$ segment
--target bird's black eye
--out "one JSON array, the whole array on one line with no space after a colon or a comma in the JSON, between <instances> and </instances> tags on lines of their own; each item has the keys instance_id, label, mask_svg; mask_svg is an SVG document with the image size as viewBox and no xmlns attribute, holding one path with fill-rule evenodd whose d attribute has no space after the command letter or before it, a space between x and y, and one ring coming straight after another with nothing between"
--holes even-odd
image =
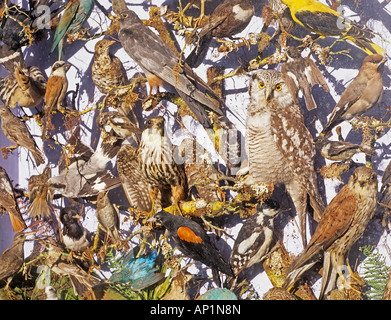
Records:
<instances>
[{"instance_id":1,"label":"bird's black eye","mask_svg":"<svg viewBox=\"0 0 391 320\"><path fill-rule=\"evenodd\" d=\"M375 180L377 176L376 175L374 172L371 177L372 180Z\"/></svg>"},{"instance_id":2,"label":"bird's black eye","mask_svg":"<svg viewBox=\"0 0 391 320\"><path fill-rule=\"evenodd\" d=\"M148 120L147 123L149 125L152 123L151 120Z\"/></svg>"}]
</instances>

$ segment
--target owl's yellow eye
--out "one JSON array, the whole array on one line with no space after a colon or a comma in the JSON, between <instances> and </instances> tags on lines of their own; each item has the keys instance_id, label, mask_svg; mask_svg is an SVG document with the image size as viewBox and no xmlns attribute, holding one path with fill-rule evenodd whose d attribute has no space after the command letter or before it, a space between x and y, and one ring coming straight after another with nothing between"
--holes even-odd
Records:
<instances>
[{"instance_id":1,"label":"owl's yellow eye","mask_svg":"<svg viewBox=\"0 0 391 320\"><path fill-rule=\"evenodd\" d=\"M262 82L259 82L259 88L263 89L264 87L265 89L265 85L264 82L260 81Z\"/></svg>"},{"instance_id":2,"label":"owl's yellow eye","mask_svg":"<svg viewBox=\"0 0 391 320\"><path fill-rule=\"evenodd\" d=\"M280 91L282 89L282 85L281 84L277 84L275 88L276 91Z\"/></svg>"}]
</instances>

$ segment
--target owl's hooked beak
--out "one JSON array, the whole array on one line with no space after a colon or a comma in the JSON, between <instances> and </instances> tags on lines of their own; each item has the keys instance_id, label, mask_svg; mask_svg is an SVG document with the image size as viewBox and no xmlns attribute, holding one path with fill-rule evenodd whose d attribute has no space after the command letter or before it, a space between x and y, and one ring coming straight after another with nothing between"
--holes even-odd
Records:
<instances>
[{"instance_id":1,"label":"owl's hooked beak","mask_svg":"<svg viewBox=\"0 0 391 320\"><path fill-rule=\"evenodd\" d=\"M271 89L270 88L266 88L265 95L266 102L267 100L268 102L271 96Z\"/></svg>"}]
</instances>

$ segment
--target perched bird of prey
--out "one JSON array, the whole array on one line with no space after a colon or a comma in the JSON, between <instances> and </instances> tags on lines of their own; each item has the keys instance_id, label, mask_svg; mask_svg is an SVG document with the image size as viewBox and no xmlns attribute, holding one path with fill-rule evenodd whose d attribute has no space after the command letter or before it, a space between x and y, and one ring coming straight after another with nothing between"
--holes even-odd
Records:
<instances>
[{"instance_id":1,"label":"perched bird of prey","mask_svg":"<svg viewBox=\"0 0 391 320\"><path fill-rule=\"evenodd\" d=\"M235 240L230 257L230 265L236 278L242 270L251 266L265 259L270 249L273 238L274 224L274 219L279 212L279 205L276 201L268 200L261 204L258 204L256 212L248 218L246 220L242 226Z\"/></svg>"},{"instance_id":2,"label":"perched bird of prey","mask_svg":"<svg viewBox=\"0 0 391 320\"><path fill-rule=\"evenodd\" d=\"M80 217L79 212L76 208L71 206L66 207L61 209L60 214L60 220L63 225L62 232L64 246L68 249L77 252L82 252L92 245L92 237L89 231L80 224L78 220Z\"/></svg>"},{"instance_id":3,"label":"perched bird of prey","mask_svg":"<svg viewBox=\"0 0 391 320\"><path fill-rule=\"evenodd\" d=\"M355 154L360 153L364 153L372 156L376 154L368 148L352 143L344 141L333 141L328 139L324 136L319 136L314 139L315 147L321 152L322 156L329 160L336 161L349 161Z\"/></svg>"},{"instance_id":4,"label":"perched bird of prey","mask_svg":"<svg viewBox=\"0 0 391 320\"><path fill-rule=\"evenodd\" d=\"M374 54L366 57L363 62L358 74L345 90L342 95L339 101L335 107L326 125L320 134L327 136L331 131L333 127L346 120L350 120L355 117L361 115L369 110L381 101L383 94L383 83L382 78L383 66L386 60L385 58L378 54Z\"/></svg>"},{"instance_id":5,"label":"perched bird of prey","mask_svg":"<svg viewBox=\"0 0 391 320\"><path fill-rule=\"evenodd\" d=\"M23 264L25 258L24 255L24 243L28 235L35 233L36 232L22 233L24 232L19 232L15 234L13 242L11 246L3 252L0 256L0 280L7 280L7 278L11 277L20 270Z\"/></svg>"},{"instance_id":6,"label":"perched bird of prey","mask_svg":"<svg viewBox=\"0 0 391 320\"><path fill-rule=\"evenodd\" d=\"M346 184L332 200L326 208L322 217L306 249L292 262L287 271L287 276L283 288L287 289L291 288L300 277L315 264L323 259L323 263L322 282L319 299L324 298L327 293L333 289L338 275L346 282L347 273L343 274L342 267L348 267L351 277L353 273L350 268L348 258L349 252L352 246L362 235L368 223L371 219L375 211L377 203L377 175L373 170L367 167L358 167L353 173Z\"/></svg>"},{"instance_id":7,"label":"perched bird of prey","mask_svg":"<svg viewBox=\"0 0 391 320\"><path fill-rule=\"evenodd\" d=\"M330 36L340 37L354 44L368 54L385 54L385 50L369 40L375 37L374 33L371 30L363 28L347 18L343 17L341 13L334 10L328 6L316 0L280 0L289 7L293 19L296 23L310 31L315 33L323 37Z\"/></svg>"},{"instance_id":8,"label":"perched bird of prey","mask_svg":"<svg viewBox=\"0 0 391 320\"><path fill-rule=\"evenodd\" d=\"M32 155L37 166L44 163L45 160L35 141L25 123L22 121L11 112L8 107L4 106L0 106L1 128L4 134L11 142L15 143L15 145L7 148L9 150L15 149L19 146L23 147L30 151Z\"/></svg>"},{"instance_id":9,"label":"perched bird of prey","mask_svg":"<svg viewBox=\"0 0 391 320\"><path fill-rule=\"evenodd\" d=\"M153 217L149 219L149 221L156 222L165 227L168 231L169 237L173 240L175 244L182 253L194 260L199 261L211 268L213 272L220 271L233 278L234 275L230 266L223 258L220 253L203 228L196 222L188 218L171 214L165 211L161 211ZM220 283L218 276L214 276L215 282Z\"/></svg>"},{"instance_id":10,"label":"perched bird of prey","mask_svg":"<svg viewBox=\"0 0 391 320\"><path fill-rule=\"evenodd\" d=\"M27 210L27 212L32 218L37 219L43 219L45 220L50 218L53 211L51 204L52 204L54 194L54 190L48 187L48 181L51 177L51 167L48 165L41 174L36 175L32 175L29 180L28 185L29 200L30 204Z\"/></svg>"},{"instance_id":11,"label":"perched bird of prey","mask_svg":"<svg viewBox=\"0 0 391 320\"><path fill-rule=\"evenodd\" d=\"M164 188L170 188L172 195L174 208L180 211L178 203L186 198L188 189L184 165L176 163L173 153L172 146L165 132L165 120L161 115L147 119L141 138L140 145L136 152L141 166L141 170L150 185L149 192L152 204L151 214L155 214L155 201Z\"/></svg>"},{"instance_id":12,"label":"perched bird of prey","mask_svg":"<svg viewBox=\"0 0 391 320\"><path fill-rule=\"evenodd\" d=\"M141 21L135 12L125 8L120 10L119 15L120 28L118 36L124 49L131 58L139 65L146 75L151 88L160 86L167 83L174 87L178 94L187 105L200 123L206 127L211 127L211 123L205 110L206 108L222 116L222 111L200 90L201 88L222 104L221 100L207 84L199 77L195 73L186 63L182 64L176 54L151 30Z\"/></svg>"},{"instance_id":13,"label":"perched bird of prey","mask_svg":"<svg viewBox=\"0 0 391 320\"><path fill-rule=\"evenodd\" d=\"M104 191L98 195L97 202L96 214L98 222L99 222L99 226L103 231L107 233L110 238L118 245L121 246L121 238L119 233L120 225L120 217L119 210L110 200L108 196L108 192Z\"/></svg>"},{"instance_id":14,"label":"perched bird of prey","mask_svg":"<svg viewBox=\"0 0 391 320\"><path fill-rule=\"evenodd\" d=\"M94 6L94 0L70 0L64 10L64 11L56 28L50 53L53 53L58 45L58 60L62 60L64 42L68 36L77 33L81 28L84 23L89 17L91 13Z\"/></svg>"},{"instance_id":15,"label":"perched bird of prey","mask_svg":"<svg viewBox=\"0 0 391 320\"><path fill-rule=\"evenodd\" d=\"M221 201L221 195L218 191L219 182L228 179L214 168L213 164L206 150L194 140L186 138L177 146L173 150L174 154L180 161L184 165L185 175L189 192L193 200L202 199L208 203L212 202ZM149 193L153 187L146 175L144 175L141 169L142 165L138 156L137 148L129 145L123 145L117 155L117 168L122 185L129 202L132 206L141 211L150 212L152 208L152 202ZM170 185L164 186L161 185L159 194L156 200L155 208L159 208L171 205L169 199L170 190Z\"/></svg>"},{"instance_id":16,"label":"perched bird of prey","mask_svg":"<svg viewBox=\"0 0 391 320\"><path fill-rule=\"evenodd\" d=\"M0 167L0 206L4 208L9 214L12 226L14 232L19 232L27 228L26 223L25 223L19 208L19 206L16 200L14 190L10 179L7 173L4 168Z\"/></svg>"},{"instance_id":17,"label":"perched bird of prey","mask_svg":"<svg viewBox=\"0 0 391 320\"><path fill-rule=\"evenodd\" d=\"M67 143L67 146L62 153L59 163L59 175L51 177L48 181L49 187L54 189L64 196L70 198L89 197L96 196L101 192L105 190L109 190L120 186L120 180L111 173L106 167L113 157L115 157L121 145L122 140L118 140L112 145L103 143L101 136L95 152L88 146L82 143L78 137L79 129L75 129Z\"/></svg>"},{"instance_id":18,"label":"perched bird of prey","mask_svg":"<svg viewBox=\"0 0 391 320\"><path fill-rule=\"evenodd\" d=\"M252 0L225 0L217 6L213 12L209 16L197 37L198 41L196 48L188 55L185 61L190 67L195 68L201 64L208 50L210 42L214 37L219 38L230 37L243 31L248 25L254 14L254 6Z\"/></svg>"},{"instance_id":19,"label":"perched bird of prey","mask_svg":"<svg viewBox=\"0 0 391 320\"><path fill-rule=\"evenodd\" d=\"M312 95L311 88L317 84L321 86L327 92L329 92L329 88L322 74L312 59L308 57L303 58L298 50L294 47L289 47L287 50L287 62L282 64L281 69L282 78L287 85L292 96L295 100L295 103L298 104L298 93L300 89L303 94L307 110L312 110L317 108L317 105Z\"/></svg>"},{"instance_id":20,"label":"perched bird of prey","mask_svg":"<svg viewBox=\"0 0 391 320\"><path fill-rule=\"evenodd\" d=\"M249 164L249 175L245 181L247 185L262 183L284 184L286 189L292 200L299 218L300 230L304 246L306 242L306 216L308 200L314 211L314 217L318 222L324 209L323 201L318 190L314 159L316 152L312 136L305 125L300 108L294 101L286 84L283 80L280 72L273 70L261 70L253 73L249 88L250 100L247 111L246 148Z\"/></svg>"},{"instance_id":21,"label":"perched bird of prey","mask_svg":"<svg viewBox=\"0 0 391 320\"><path fill-rule=\"evenodd\" d=\"M18 106L26 108L34 108L41 102L45 94L47 82L39 68L34 66L28 67L28 68L19 63L14 62L14 73L0 80L0 97L4 104L10 108L15 108Z\"/></svg>"},{"instance_id":22,"label":"perched bird of prey","mask_svg":"<svg viewBox=\"0 0 391 320\"><path fill-rule=\"evenodd\" d=\"M47 129L51 124L51 114L55 109L59 109L62 107L62 103L67 93L68 87L68 81L66 75L67 72L72 65L63 61L57 61L52 65L51 73L47 82L46 90L44 98L44 104L42 108L43 119L42 136L45 140L47 136Z\"/></svg>"},{"instance_id":23,"label":"perched bird of prey","mask_svg":"<svg viewBox=\"0 0 391 320\"><path fill-rule=\"evenodd\" d=\"M149 192L152 187L141 170L141 165L137 153L137 148L130 145L123 145L117 155L116 167L122 184L123 189L130 205L135 208L141 211L148 212L152 211L152 203ZM161 197L157 197L156 201L159 201Z\"/></svg>"}]
</instances>

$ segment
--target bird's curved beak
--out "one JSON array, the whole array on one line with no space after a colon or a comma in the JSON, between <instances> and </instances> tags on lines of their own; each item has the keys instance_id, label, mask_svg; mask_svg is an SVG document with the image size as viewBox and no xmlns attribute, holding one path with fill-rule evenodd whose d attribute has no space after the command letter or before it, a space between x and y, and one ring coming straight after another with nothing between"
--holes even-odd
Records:
<instances>
[{"instance_id":1,"label":"bird's curved beak","mask_svg":"<svg viewBox=\"0 0 391 320\"><path fill-rule=\"evenodd\" d=\"M270 101L269 100L271 96L271 91L268 87L267 89L266 87L265 96L266 101Z\"/></svg>"}]
</instances>

